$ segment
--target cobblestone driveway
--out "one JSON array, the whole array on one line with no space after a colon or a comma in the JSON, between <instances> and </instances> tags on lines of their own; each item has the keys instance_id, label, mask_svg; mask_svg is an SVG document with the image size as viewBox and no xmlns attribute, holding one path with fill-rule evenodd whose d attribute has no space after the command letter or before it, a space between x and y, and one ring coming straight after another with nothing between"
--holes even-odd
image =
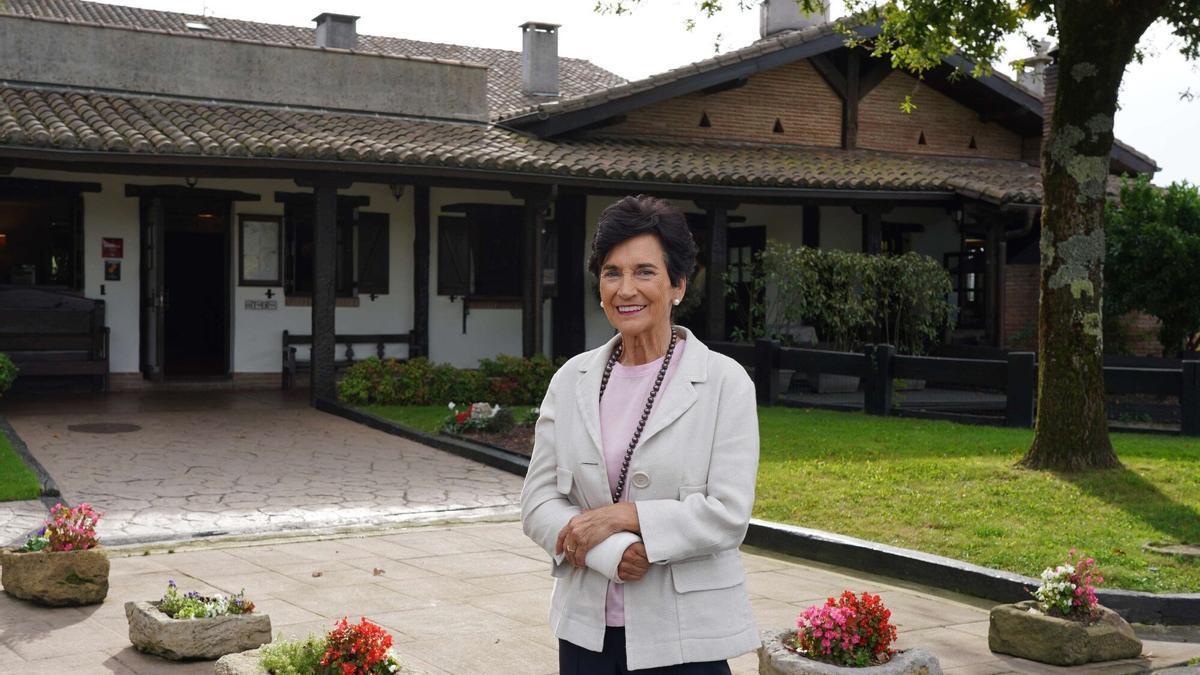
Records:
<instances>
[{"instance_id":1,"label":"cobblestone driveway","mask_svg":"<svg viewBox=\"0 0 1200 675\"><path fill-rule=\"evenodd\" d=\"M513 475L313 410L303 399L267 392L254 394L195 393L121 394L4 409L4 414L71 503L90 502L105 514L99 529L108 544L190 537L207 534L329 528L423 519L463 519L516 512L521 481ZM87 424L131 424L141 428L121 433L97 433L70 429Z\"/></svg>"}]
</instances>

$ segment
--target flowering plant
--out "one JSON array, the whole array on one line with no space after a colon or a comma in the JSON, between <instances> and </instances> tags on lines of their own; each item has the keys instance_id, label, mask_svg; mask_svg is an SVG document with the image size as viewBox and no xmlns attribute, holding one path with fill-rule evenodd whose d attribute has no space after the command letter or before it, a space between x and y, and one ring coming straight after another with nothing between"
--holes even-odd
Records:
<instances>
[{"instance_id":1,"label":"flowering plant","mask_svg":"<svg viewBox=\"0 0 1200 675\"><path fill-rule=\"evenodd\" d=\"M209 618L230 615L248 614L254 612L255 604L244 597L244 588L239 594L228 597L217 594L210 597L202 596L194 591L180 595L174 580L168 580L168 589L157 605L158 609L171 618L178 619Z\"/></svg>"},{"instance_id":2,"label":"flowering plant","mask_svg":"<svg viewBox=\"0 0 1200 675\"><path fill-rule=\"evenodd\" d=\"M512 413L507 409L497 405L491 405L485 402L477 402L472 404L463 411L457 411L455 403L451 402L448 406L450 414L443 422L442 431L452 433L477 432L491 432L504 433L512 429L515 423Z\"/></svg>"},{"instance_id":3,"label":"flowering plant","mask_svg":"<svg viewBox=\"0 0 1200 675\"><path fill-rule=\"evenodd\" d=\"M94 510L90 504L83 503L73 509L59 503L52 508L44 526L18 550L22 552L31 552L46 549L56 552L83 550L94 548L99 543L95 528L98 521L102 514Z\"/></svg>"},{"instance_id":4,"label":"flowering plant","mask_svg":"<svg viewBox=\"0 0 1200 675\"><path fill-rule=\"evenodd\" d=\"M785 646L808 657L838 665L863 667L888 661L895 652L889 647L896 638L896 629L889 621L891 612L885 608L880 597L863 591L860 598L850 591L845 591L840 597L827 599L824 605L811 606L797 620L798 629L790 639L784 639Z\"/></svg>"},{"instance_id":5,"label":"flowering plant","mask_svg":"<svg viewBox=\"0 0 1200 675\"><path fill-rule=\"evenodd\" d=\"M1093 619L1098 612L1098 601L1095 592L1097 586L1103 583L1103 579L1093 558L1077 557L1076 550L1070 549L1067 561L1054 568L1046 568L1040 575L1042 583L1033 594L1037 601L1039 609L1044 613L1081 620Z\"/></svg>"},{"instance_id":6,"label":"flowering plant","mask_svg":"<svg viewBox=\"0 0 1200 675\"><path fill-rule=\"evenodd\" d=\"M346 618L341 618L326 637L325 651L320 661L320 665L339 675L360 675L390 673L398 672L400 665L387 653L393 642L392 636L382 628L362 618L358 625L350 625Z\"/></svg>"}]
</instances>

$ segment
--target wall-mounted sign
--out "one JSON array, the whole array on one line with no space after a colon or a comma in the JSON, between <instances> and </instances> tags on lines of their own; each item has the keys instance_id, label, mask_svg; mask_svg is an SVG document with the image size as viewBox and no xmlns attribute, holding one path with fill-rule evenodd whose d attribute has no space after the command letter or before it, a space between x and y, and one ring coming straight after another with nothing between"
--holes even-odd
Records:
<instances>
[{"instance_id":1,"label":"wall-mounted sign","mask_svg":"<svg viewBox=\"0 0 1200 675\"><path fill-rule=\"evenodd\" d=\"M282 253L283 233L281 216L241 214L239 220L239 242L240 254L239 267L239 286L282 286Z\"/></svg>"},{"instance_id":2,"label":"wall-mounted sign","mask_svg":"<svg viewBox=\"0 0 1200 675\"><path fill-rule=\"evenodd\" d=\"M104 260L104 273L106 281L120 281L121 277L121 260Z\"/></svg>"},{"instance_id":3,"label":"wall-mounted sign","mask_svg":"<svg viewBox=\"0 0 1200 675\"><path fill-rule=\"evenodd\" d=\"M278 310L278 300L246 299L244 302L244 308L247 310Z\"/></svg>"},{"instance_id":4,"label":"wall-mounted sign","mask_svg":"<svg viewBox=\"0 0 1200 675\"><path fill-rule=\"evenodd\" d=\"M101 254L103 258L123 258L123 238L113 238L105 237L101 239Z\"/></svg>"}]
</instances>

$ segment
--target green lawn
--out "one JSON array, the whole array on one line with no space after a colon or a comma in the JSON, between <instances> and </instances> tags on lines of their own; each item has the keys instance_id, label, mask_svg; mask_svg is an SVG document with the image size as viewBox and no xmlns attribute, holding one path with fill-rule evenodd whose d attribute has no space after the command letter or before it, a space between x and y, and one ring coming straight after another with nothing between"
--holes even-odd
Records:
<instances>
[{"instance_id":1,"label":"green lawn","mask_svg":"<svg viewBox=\"0 0 1200 675\"><path fill-rule=\"evenodd\" d=\"M438 431L443 422L450 412L446 405L432 406L369 405L360 407L360 409L383 418L391 420L414 429L430 433Z\"/></svg>"},{"instance_id":2,"label":"green lawn","mask_svg":"<svg viewBox=\"0 0 1200 675\"><path fill-rule=\"evenodd\" d=\"M1142 546L1149 541L1200 543L1200 439L1116 433L1111 437L1125 469L1076 475L1027 471L1014 466L1032 439L1032 431L923 420L871 417L859 414L780 408L760 408L762 448L755 516L938 554L1036 577L1043 568L1060 562L1072 546L1099 560L1108 587L1165 592L1197 592L1200 588L1200 561L1145 552ZM368 411L426 431L435 431L448 412L444 406L415 407L375 406Z\"/></svg>"},{"instance_id":3,"label":"green lawn","mask_svg":"<svg viewBox=\"0 0 1200 675\"><path fill-rule=\"evenodd\" d=\"M36 475L24 463L13 449L7 436L0 430L0 501L35 499L40 493L40 488Z\"/></svg>"}]
</instances>

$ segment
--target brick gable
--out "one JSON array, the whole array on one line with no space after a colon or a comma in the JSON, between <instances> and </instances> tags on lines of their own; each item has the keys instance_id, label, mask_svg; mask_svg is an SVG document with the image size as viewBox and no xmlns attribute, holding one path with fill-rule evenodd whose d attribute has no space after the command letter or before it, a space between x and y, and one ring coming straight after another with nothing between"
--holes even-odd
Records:
<instances>
[{"instance_id":1,"label":"brick gable","mask_svg":"<svg viewBox=\"0 0 1200 675\"><path fill-rule=\"evenodd\" d=\"M865 149L888 150L914 153L1022 160L1022 136L995 123L981 121L980 113L927 86L905 73L893 71L860 102L858 146ZM917 109L907 115L898 107L906 95L911 95ZM969 146L973 135L977 147L973 150ZM923 133L925 140L923 145L918 142Z\"/></svg>"},{"instance_id":2,"label":"brick gable","mask_svg":"<svg viewBox=\"0 0 1200 675\"><path fill-rule=\"evenodd\" d=\"M842 101L805 59L751 76L744 86L711 94L694 93L653 104L628 113L624 122L592 132L592 136L658 138L710 141L746 141L826 147L841 147ZM701 116L706 116L710 126L700 127ZM780 134L774 131L777 118L782 128Z\"/></svg>"}]
</instances>

